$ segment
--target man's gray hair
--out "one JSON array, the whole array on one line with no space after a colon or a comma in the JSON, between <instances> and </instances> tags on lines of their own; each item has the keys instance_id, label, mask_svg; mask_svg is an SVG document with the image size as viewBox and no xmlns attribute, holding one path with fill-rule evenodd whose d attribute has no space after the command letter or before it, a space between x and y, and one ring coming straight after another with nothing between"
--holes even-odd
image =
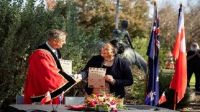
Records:
<instances>
[{"instance_id":1,"label":"man's gray hair","mask_svg":"<svg viewBox=\"0 0 200 112\"><path fill-rule=\"evenodd\" d=\"M56 29L53 29L49 31L48 35L48 39L57 39L62 40L62 39L67 37L68 34L64 31Z\"/></svg>"},{"instance_id":2,"label":"man's gray hair","mask_svg":"<svg viewBox=\"0 0 200 112\"><path fill-rule=\"evenodd\" d=\"M195 51L200 49L198 43L196 42L192 42L190 49L190 50Z\"/></svg>"}]
</instances>

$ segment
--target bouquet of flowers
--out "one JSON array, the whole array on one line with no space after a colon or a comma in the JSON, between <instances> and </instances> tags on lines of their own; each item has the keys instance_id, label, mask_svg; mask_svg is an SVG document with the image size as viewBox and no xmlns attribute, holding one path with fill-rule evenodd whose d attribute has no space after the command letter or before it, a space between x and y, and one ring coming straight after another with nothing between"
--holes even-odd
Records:
<instances>
[{"instance_id":1,"label":"bouquet of flowers","mask_svg":"<svg viewBox=\"0 0 200 112\"><path fill-rule=\"evenodd\" d=\"M103 93L99 94L93 94L89 96L88 95L85 99L85 103L88 107L92 107L93 108L97 111L110 111L115 112L120 109L124 109L123 101L124 100L116 97L115 97L111 94L106 93Z\"/></svg>"}]
</instances>

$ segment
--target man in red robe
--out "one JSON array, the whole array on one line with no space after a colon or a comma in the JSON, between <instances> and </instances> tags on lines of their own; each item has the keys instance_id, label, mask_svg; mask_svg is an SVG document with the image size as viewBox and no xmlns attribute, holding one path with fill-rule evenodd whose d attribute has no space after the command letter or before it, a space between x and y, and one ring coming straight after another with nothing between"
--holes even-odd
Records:
<instances>
[{"instance_id":1,"label":"man in red robe","mask_svg":"<svg viewBox=\"0 0 200 112\"><path fill-rule=\"evenodd\" d=\"M24 89L24 102L25 104L29 104L35 102L41 102L47 92L51 92L50 93L52 99L52 103L58 103L58 97L59 95L72 87L76 82L74 79L64 72L59 61L60 57L61 59L61 54L59 50L66 42L67 33L63 31L55 29L49 31L48 37L48 41L45 43L41 45L30 55L29 60L29 64Z\"/></svg>"}]
</instances>

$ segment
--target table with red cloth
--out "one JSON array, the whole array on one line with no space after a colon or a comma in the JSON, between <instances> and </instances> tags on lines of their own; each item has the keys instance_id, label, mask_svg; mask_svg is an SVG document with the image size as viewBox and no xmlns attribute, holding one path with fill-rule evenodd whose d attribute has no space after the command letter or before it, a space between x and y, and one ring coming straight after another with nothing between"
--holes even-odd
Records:
<instances>
[{"instance_id":1,"label":"table with red cloth","mask_svg":"<svg viewBox=\"0 0 200 112\"><path fill-rule=\"evenodd\" d=\"M69 110L67 106L68 105L52 105L48 104L48 105L30 104L13 104L9 106L6 111L11 112L51 112L53 109L57 111L58 112L79 112L74 110ZM119 112L134 112L132 111L147 112L155 111L162 112L176 112L173 110L167 109L165 108L155 107L147 105L126 105L127 110L122 110Z\"/></svg>"}]
</instances>

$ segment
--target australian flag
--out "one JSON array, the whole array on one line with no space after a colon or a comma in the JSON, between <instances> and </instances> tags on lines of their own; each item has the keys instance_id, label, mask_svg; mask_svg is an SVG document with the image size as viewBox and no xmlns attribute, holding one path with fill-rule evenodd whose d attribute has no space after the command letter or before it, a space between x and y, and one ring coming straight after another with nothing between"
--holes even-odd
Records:
<instances>
[{"instance_id":1,"label":"australian flag","mask_svg":"<svg viewBox=\"0 0 200 112\"><path fill-rule=\"evenodd\" d=\"M148 80L146 93L145 104L153 106L156 106L158 104L159 98L159 76L158 78L159 72L159 50L160 46L159 37L159 20L157 16L157 12L156 1L154 4L154 16L152 28L150 38L148 47L147 51L148 59Z\"/></svg>"}]
</instances>

